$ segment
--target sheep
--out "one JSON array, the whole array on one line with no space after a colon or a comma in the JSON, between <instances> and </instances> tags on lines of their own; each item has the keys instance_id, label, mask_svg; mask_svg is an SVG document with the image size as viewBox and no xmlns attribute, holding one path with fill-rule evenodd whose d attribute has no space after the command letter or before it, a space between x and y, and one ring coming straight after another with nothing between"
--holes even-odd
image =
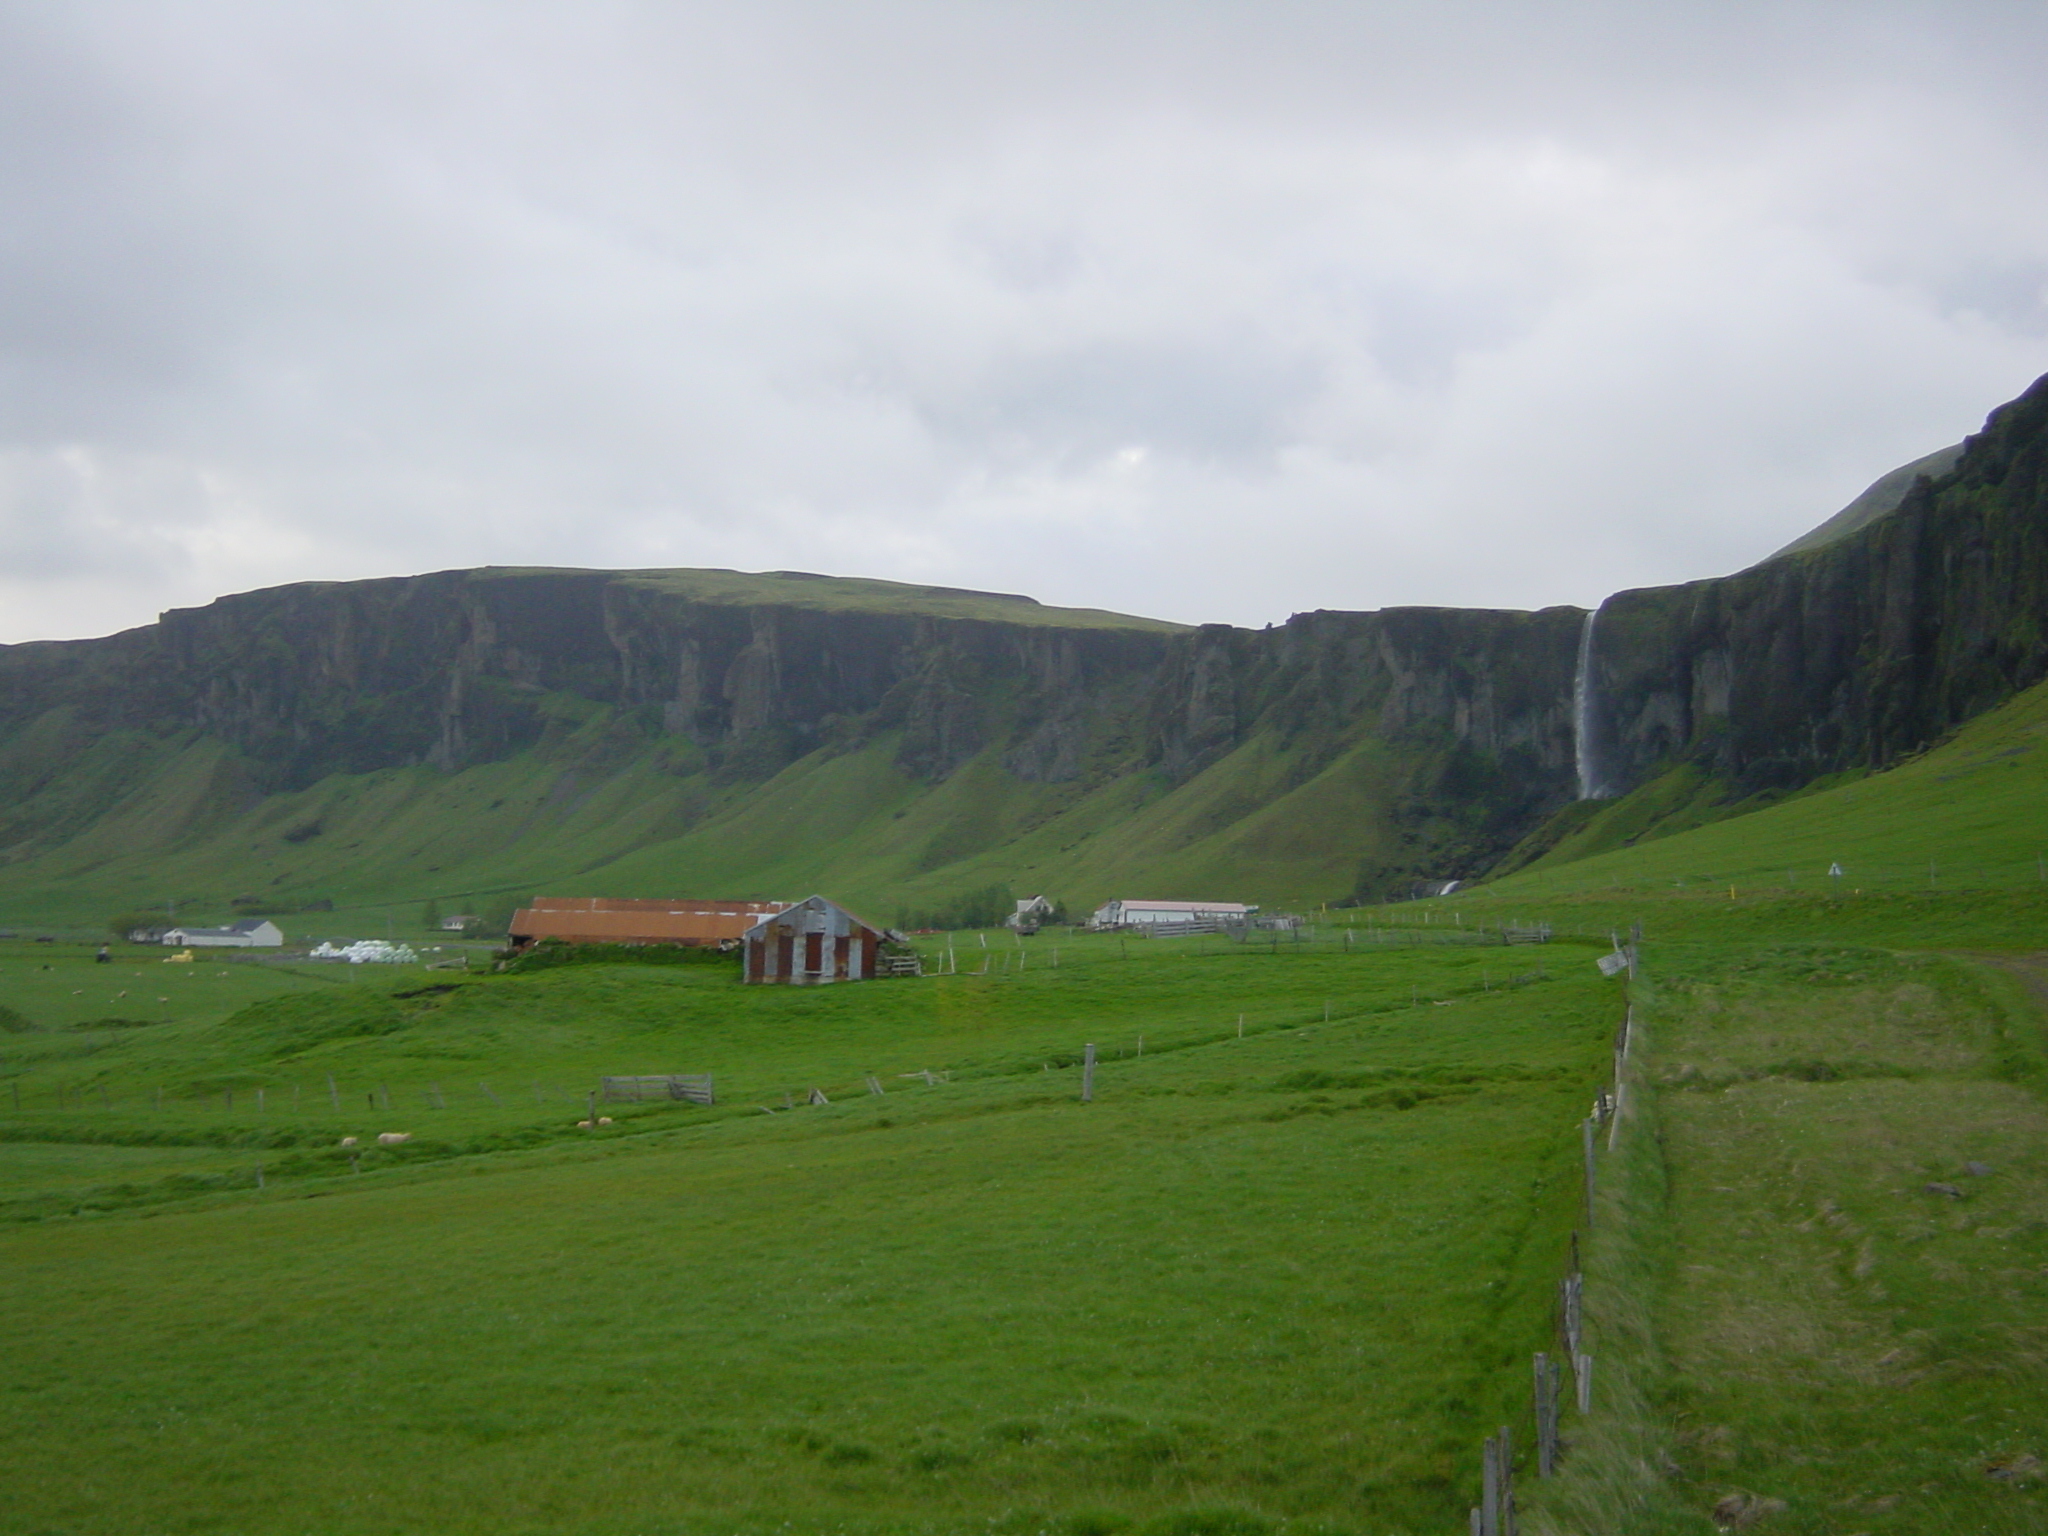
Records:
<instances>
[{"instance_id":1,"label":"sheep","mask_svg":"<svg viewBox=\"0 0 2048 1536\"><path fill-rule=\"evenodd\" d=\"M379 1134L377 1138L379 1145L388 1146L398 1145L409 1141L412 1137L412 1133L386 1132Z\"/></svg>"},{"instance_id":2,"label":"sheep","mask_svg":"<svg viewBox=\"0 0 2048 1536\"><path fill-rule=\"evenodd\" d=\"M342 1137L338 1145L343 1148L355 1148L359 1143L359 1138L354 1135Z\"/></svg>"}]
</instances>

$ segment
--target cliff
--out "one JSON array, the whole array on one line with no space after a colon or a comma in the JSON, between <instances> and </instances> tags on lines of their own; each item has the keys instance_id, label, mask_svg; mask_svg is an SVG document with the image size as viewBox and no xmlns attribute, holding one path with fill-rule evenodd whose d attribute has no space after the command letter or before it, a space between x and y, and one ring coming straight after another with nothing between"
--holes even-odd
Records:
<instances>
[{"instance_id":1,"label":"cliff","mask_svg":"<svg viewBox=\"0 0 2048 1536\"><path fill-rule=\"evenodd\" d=\"M1939 478L1917 477L1892 509L1826 544L1793 551L1730 577L1614 595L1599 611L1593 649L1593 751L1599 774L1616 790L1632 789L1676 762L1690 762L1742 792L1789 788L1843 769L1884 766L1929 744L1959 724L2048 675L2048 379L1993 414Z\"/></svg>"},{"instance_id":2,"label":"cliff","mask_svg":"<svg viewBox=\"0 0 2048 1536\"><path fill-rule=\"evenodd\" d=\"M1207 807L1178 845L1214 838L1369 744L1389 754L1373 814L1325 842L1358 868L1329 895L1454 864L1468 873L1511 844L1527 821L1570 799L1573 753L1568 697L1578 611L1313 613L1260 633L1043 607L1026 598L804 576L492 569L243 593L106 640L0 648L0 852L18 865L52 855L203 745L216 751L161 842L189 842L333 781L418 769L449 777L520 761L584 800L602 780L657 768L683 829L808 762L877 752L913 793L933 793L971 766L1005 784L1008 830L1019 833L1123 786L1132 812L1207 777L1210 790L1242 773L1227 762L1257 744L1257 788L1237 785ZM300 863L325 819L296 811ZM927 874L937 865L920 852L904 871ZM954 836L957 845L986 853L985 838Z\"/></svg>"},{"instance_id":3,"label":"cliff","mask_svg":"<svg viewBox=\"0 0 2048 1536\"><path fill-rule=\"evenodd\" d=\"M0 647L0 847L16 909L90 889L92 901L167 882L202 904L326 895L369 901L547 886L657 895L712 888L733 895L827 884L890 909L999 880L1056 888L1076 904L1139 888L1301 901L1404 892L1424 877L1476 877L1520 845L1524 860L1603 812L1577 802L1581 770L1610 799L1682 770L1726 803L1897 760L2048 673L2047 382L1994 414L1939 475L1890 476L1813 538L1739 575L1615 595L1598 612L1581 677L1582 610L1313 612L1258 632L1046 607L1024 597L789 573L485 569L244 593L105 640Z\"/></svg>"}]
</instances>

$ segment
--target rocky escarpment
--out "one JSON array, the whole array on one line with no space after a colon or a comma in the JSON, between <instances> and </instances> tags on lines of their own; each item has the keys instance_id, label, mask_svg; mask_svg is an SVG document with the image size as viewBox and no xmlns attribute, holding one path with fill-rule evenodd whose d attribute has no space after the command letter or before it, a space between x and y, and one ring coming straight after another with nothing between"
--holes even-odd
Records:
<instances>
[{"instance_id":1,"label":"rocky escarpment","mask_svg":"<svg viewBox=\"0 0 2048 1536\"><path fill-rule=\"evenodd\" d=\"M1211 626L1189 630L1101 614L1063 616L1022 599L985 599L964 616L906 586L894 604L833 604L833 587L810 578L756 579L747 601L705 600L647 573L484 570L342 584L310 584L238 595L107 640L6 648L0 655L0 732L50 741L53 719L74 743L112 731L211 738L231 747L255 794L295 789L329 776L424 764L451 771L534 747L586 705L608 709L615 757L670 741L689 744L681 762L728 782L762 779L811 752L893 735L897 767L933 784L985 753L1026 783L1097 783L1135 772L1182 784L1260 734L1278 744L1297 783L1366 740L1383 743L1416 768L1404 790L1413 816L1447 793L1483 805L1456 857L1468 864L1570 795L1572 746L1568 699L1577 610L1529 614L1424 610L1309 614L1261 632ZM65 756L46 750L1 768L17 801L31 801Z\"/></svg>"},{"instance_id":2,"label":"rocky escarpment","mask_svg":"<svg viewBox=\"0 0 2048 1536\"><path fill-rule=\"evenodd\" d=\"M2048 674L2048 379L1991 416L1940 478L1918 478L1890 512L1821 547L1790 552L1737 575L1678 586L1619 593L1600 609L1593 650L1593 751L1610 788L1625 791L1677 760L1695 761L1742 792L1791 787L1842 769L1890 764Z\"/></svg>"},{"instance_id":3,"label":"rocky escarpment","mask_svg":"<svg viewBox=\"0 0 2048 1536\"><path fill-rule=\"evenodd\" d=\"M694 806L813 758L875 747L913 784L944 786L972 764L1012 786L1002 836L1017 836L1103 787L1128 782L1127 808L1188 790L1200 802L1177 835L1198 839L1286 802L1295 818L1344 815L1362 826L1300 825L1287 835L1356 855L1360 893L1391 891L1415 875L1474 876L1577 796L1582 776L1619 795L1680 762L1698 763L1736 795L1893 760L2048 674L2048 384L1994 414L1939 479L1917 478L1888 514L1862 499L1853 530L1731 577L1619 594L1601 608L1580 680L1581 610L1316 612L1258 631L1044 608L1025 598L780 573L481 570L247 592L105 640L0 647L0 856L19 861L80 834L171 753L210 743L205 782L179 803L223 815L333 777L412 767L450 774L531 752L574 751L579 796L606 774L656 766ZM952 811L930 849L991 847ZM1293 792L1339 770L1352 774L1342 795L1287 800Z\"/></svg>"}]
</instances>

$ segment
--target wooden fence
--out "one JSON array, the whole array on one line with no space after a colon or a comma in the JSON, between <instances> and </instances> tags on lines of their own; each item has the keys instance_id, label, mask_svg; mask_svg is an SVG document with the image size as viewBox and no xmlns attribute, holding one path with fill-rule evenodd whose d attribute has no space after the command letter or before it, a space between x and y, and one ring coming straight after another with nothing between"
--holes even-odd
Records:
<instances>
[{"instance_id":1,"label":"wooden fence","mask_svg":"<svg viewBox=\"0 0 2048 1536\"><path fill-rule=\"evenodd\" d=\"M684 1101L707 1106L714 1104L713 1079L710 1075L665 1074L644 1076L604 1076L601 1083L601 1097L607 1102L658 1100Z\"/></svg>"}]
</instances>

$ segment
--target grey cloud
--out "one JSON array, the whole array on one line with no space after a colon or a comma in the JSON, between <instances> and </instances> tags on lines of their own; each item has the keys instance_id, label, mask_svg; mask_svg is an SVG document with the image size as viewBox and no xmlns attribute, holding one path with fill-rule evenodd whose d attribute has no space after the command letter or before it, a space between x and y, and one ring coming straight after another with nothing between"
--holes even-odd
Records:
<instances>
[{"instance_id":1,"label":"grey cloud","mask_svg":"<svg viewBox=\"0 0 2048 1536\"><path fill-rule=\"evenodd\" d=\"M244 585L500 561L813 567L993 587L1180 618L1264 622L1296 608L1418 601L1535 605L1743 565L1831 513L1879 472L1959 436L2044 368L2048 110L2032 77L2048 18L2007 5L1522 4L1185 6L1131 5L126 5L0 13L0 639L105 629Z\"/></svg>"}]
</instances>

